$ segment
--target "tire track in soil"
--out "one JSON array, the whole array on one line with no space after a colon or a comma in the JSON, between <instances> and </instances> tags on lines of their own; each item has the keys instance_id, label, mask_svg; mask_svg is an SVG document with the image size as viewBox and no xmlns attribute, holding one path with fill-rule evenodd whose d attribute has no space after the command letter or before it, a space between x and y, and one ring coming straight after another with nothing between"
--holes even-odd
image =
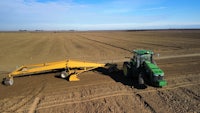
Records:
<instances>
[{"instance_id":1,"label":"tire track in soil","mask_svg":"<svg viewBox=\"0 0 200 113\"><path fill-rule=\"evenodd\" d=\"M46 109L52 107L60 106L70 104L75 104L85 102L87 102L100 99L105 98L107 98L115 96L131 95L134 95L135 93L131 91L126 91L126 90L121 92L119 91L114 92L114 95L113 93L98 95L93 95L93 97L89 97L82 99L84 98L77 100L79 99L75 100L77 99L72 99L66 100L62 102L63 101L59 101L58 104L53 104L48 106L42 107L40 107L36 110L42 109ZM144 106L149 108L151 111L152 112L157 112L153 109L154 108L149 105L151 104L147 104L149 103L145 101L140 94L136 94L140 99L143 103L144 101Z\"/></svg>"},{"instance_id":2,"label":"tire track in soil","mask_svg":"<svg viewBox=\"0 0 200 113\"><path fill-rule=\"evenodd\" d=\"M76 89L72 89L74 88L66 90L66 92L62 93L63 92L59 92L56 96L55 93L52 97L52 95L46 96L43 100L43 101L47 100L48 101L58 99L61 97L58 95L65 94L65 97L69 98L78 97L76 96L80 97L84 97L88 95L92 95L99 92L107 92L121 90L128 88L126 87L120 83L113 83L115 84L110 84L109 83L109 87L104 87L107 86L108 86L108 84L105 84L99 85L88 87ZM80 95L79 93L80 91Z\"/></svg>"},{"instance_id":3,"label":"tire track in soil","mask_svg":"<svg viewBox=\"0 0 200 113\"><path fill-rule=\"evenodd\" d=\"M63 93L57 93L60 95L55 96L55 95L50 97L46 96L40 103L38 109L49 108L49 107L58 106L69 104L74 104L78 103L87 102L100 99L106 98L113 97L130 94L126 87L120 83L115 83L115 86L114 84L112 85L109 84L110 87L106 87L99 85L89 87L89 86L85 88L81 88L81 91L77 90L71 91L72 90L66 90L69 92ZM73 97L67 96L66 94L70 95L72 94L76 94L76 92L78 93L82 92L81 93L80 95L73 95ZM108 86L108 84L105 84L105 86ZM70 92L71 94L68 93ZM48 100L45 100L46 99Z\"/></svg>"},{"instance_id":4,"label":"tire track in soil","mask_svg":"<svg viewBox=\"0 0 200 113\"><path fill-rule=\"evenodd\" d=\"M126 40L122 38L120 38L108 37L104 36L94 35L92 36L99 37L107 39L111 38L118 41L120 40L125 42L129 41L127 42L131 42L135 44L133 45L146 45L144 46L149 45L151 48L153 44L153 46L155 46L159 47L170 48L174 50L181 49L183 48L181 47L176 46L172 45L169 45L171 46L156 43L152 43L148 42L149 43L146 42L138 41Z\"/></svg>"},{"instance_id":5,"label":"tire track in soil","mask_svg":"<svg viewBox=\"0 0 200 113\"><path fill-rule=\"evenodd\" d=\"M142 101L144 101L151 110L153 112L163 112L163 110L167 110L164 112L169 113L167 112L171 113L173 110L173 112L177 112L178 111L174 111L174 109L171 109L175 106L170 104L172 104L171 102L172 100L176 100L177 98L172 95L177 94L175 95L179 94L177 92L172 94L171 93L176 91L177 90L181 90L179 89L191 86L199 85L200 83L198 82L199 83L181 85L176 87L171 86L171 88L160 89L150 90L138 92L137 91L134 93L140 97ZM176 110L181 110L179 111L178 112L187 112L179 108L182 108L180 103L180 105L175 104L178 106L176 106ZM181 101L185 99L180 99ZM183 93L184 95L186 94L184 93ZM194 96L193 93L192 96ZM189 98L191 96L190 94ZM181 98L183 98L182 96ZM153 97L155 98L152 98Z\"/></svg>"},{"instance_id":6,"label":"tire track in soil","mask_svg":"<svg viewBox=\"0 0 200 113\"><path fill-rule=\"evenodd\" d=\"M177 55L169 56L165 56L157 58L158 59L166 59L177 58L181 58L185 57L183 58L189 57L193 57L200 56L200 53L192 53L194 54L189 54Z\"/></svg>"},{"instance_id":7,"label":"tire track in soil","mask_svg":"<svg viewBox=\"0 0 200 113\"><path fill-rule=\"evenodd\" d=\"M111 50L110 46L104 46L105 44L98 43L94 43L94 42L81 37L78 35L74 35L73 40L74 40L72 45L76 45L75 46L70 48L76 48L70 51L73 53L77 53L75 54L73 54L66 56L72 59L81 59L85 60L86 59L90 59L90 61L95 61L95 62L100 59L105 59L109 58L108 54L111 55L116 54L113 52L109 52L112 51L116 51L115 48ZM79 48L76 47L79 46ZM97 50L99 51L96 51ZM108 51L109 50L111 51ZM100 56L102 57L99 57Z\"/></svg>"},{"instance_id":8,"label":"tire track in soil","mask_svg":"<svg viewBox=\"0 0 200 113\"><path fill-rule=\"evenodd\" d=\"M158 91L154 93L145 94L141 94L142 98L146 101L150 103L148 104L151 104L152 108L153 106L155 111L161 113L159 112L171 113L173 111L166 101L168 101L168 97L169 98L171 97L167 95L163 96L165 93L160 91ZM149 99L151 98L146 98L146 95L148 95L152 97L154 98Z\"/></svg>"},{"instance_id":9,"label":"tire track in soil","mask_svg":"<svg viewBox=\"0 0 200 113\"><path fill-rule=\"evenodd\" d=\"M184 84L180 85L175 87L176 86L170 86L170 88L152 90L136 92L134 91L127 91L127 90L120 92L122 91L118 91L114 92L114 95L112 91L112 93L105 94L104 92L104 94L94 95L91 96L86 98L86 97L79 99L73 99L65 100L62 102L63 101L58 101L59 104L53 104L52 106L38 107L37 111L39 109L45 109L51 107L62 106L60 105L74 104L78 103L87 102L100 99L104 98L108 98L114 96L130 95L133 95L133 93L137 95L138 97L139 95L140 100L144 102L145 105L143 106L146 106L150 108L152 112L156 112L155 111L148 103L148 102L145 101L140 94L152 92L158 92L168 90L176 89L182 87L193 85L198 85L196 84Z\"/></svg>"},{"instance_id":10,"label":"tire track in soil","mask_svg":"<svg viewBox=\"0 0 200 113\"><path fill-rule=\"evenodd\" d=\"M179 79L187 79L187 80L191 78L198 78L196 79L197 81L199 76L200 76L199 74L194 74L190 73L192 74L183 75L175 77L171 77L166 79L167 81Z\"/></svg>"},{"instance_id":11,"label":"tire track in soil","mask_svg":"<svg viewBox=\"0 0 200 113\"><path fill-rule=\"evenodd\" d=\"M132 52L132 51L122 47L111 44L104 42L96 40L90 39L84 36L80 35L77 35L80 37L94 42L99 43L113 47L119 49L130 52L131 54Z\"/></svg>"},{"instance_id":12,"label":"tire track in soil","mask_svg":"<svg viewBox=\"0 0 200 113\"><path fill-rule=\"evenodd\" d=\"M182 80L183 82L178 82L174 84L170 85L167 86L162 88L163 89L157 88L149 89L141 91L135 91L136 94L140 95L142 99L150 105L151 105L150 108L152 107L152 109L154 110L151 112L157 111L155 112L160 112L167 109L166 113L169 112L171 113L173 111L173 112L177 112L172 109L174 107L171 104L170 100L174 100L172 98L173 96L166 95L166 93L175 92L175 94L178 94L177 90L181 90L184 95L188 95L188 97L193 98L198 101L199 101L199 95L189 90L184 90L188 87L198 87L200 84L200 83L199 79L194 80L186 82L183 81L185 80ZM188 113L188 110L183 109L179 109L182 108L181 105L177 105L176 108L176 110L180 110L178 112L186 112L187 111ZM195 111L198 107L195 108L193 106L193 108ZM156 99L155 97L155 95L158 95L158 97ZM154 97L155 99L153 99L152 101L151 97ZM194 77L198 77L200 75L197 75ZM181 101L185 99L180 99ZM178 99L176 98L174 97L174 99ZM160 105L160 107L158 106L156 105ZM185 79L185 78L186 77L182 78ZM189 77L188 77L186 78L191 78ZM155 109L153 109L153 108L157 108ZM183 98L182 96L181 98ZM180 77L179 78L180 80ZM158 104L159 103L161 104ZM164 103L166 104L163 104ZM163 107L164 106L166 107Z\"/></svg>"},{"instance_id":13,"label":"tire track in soil","mask_svg":"<svg viewBox=\"0 0 200 113\"><path fill-rule=\"evenodd\" d=\"M81 98L74 99L74 98L66 100L60 101L57 102L52 104L53 105L48 105L42 106L37 108L37 110L42 109L46 109L51 107L62 106L60 105L74 104L86 102L92 101L96 100L101 99L112 97L121 96L133 95L133 92L132 91L122 90L120 91L115 91L107 93L99 94L85 97ZM47 104L49 104L48 101Z\"/></svg>"},{"instance_id":14,"label":"tire track in soil","mask_svg":"<svg viewBox=\"0 0 200 113\"><path fill-rule=\"evenodd\" d=\"M28 96L24 96L15 103L13 103L10 107L8 104L7 108L4 108L9 110L7 110L1 111L4 112L22 112L27 111L25 112L29 111L28 109L29 105L30 107L34 99L38 97L38 95L40 95L44 89L45 88L45 84L43 84L42 87L36 88L29 93ZM10 101L9 99L8 101Z\"/></svg>"},{"instance_id":15,"label":"tire track in soil","mask_svg":"<svg viewBox=\"0 0 200 113\"><path fill-rule=\"evenodd\" d=\"M192 91L184 87L179 88L186 94L190 97L191 97L196 100L199 101L200 101L200 96Z\"/></svg>"},{"instance_id":16,"label":"tire track in soil","mask_svg":"<svg viewBox=\"0 0 200 113\"><path fill-rule=\"evenodd\" d=\"M136 95L140 100L141 101L144 103L144 106L149 108L152 113L156 113L156 112L152 106L146 101L144 100L140 94L136 94Z\"/></svg>"},{"instance_id":17,"label":"tire track in soil","mask_svg":"<svg viewBox=\"0 0 200 113\"><path fill-rule=\"evenodd\" d=\"M173 112L196 112L193 110L197 110L199 108L195 106L200 102L195 99L191 97L193 97L193 95L188 95L187 92L184 92L186 91L181 89L183 88L179 88L176 90L166 91L158 92L157 94L161 99L161 101L164 101L168 107L172 108ZM180 109L181 108L183 109Z\"/></svg>"},{"instance_id":18,"label":"tire track in soil","mask_svg":"<svg viewBox=\"0 0 200 113\"><path fill-rule=\"evenodd\" d=\"M200 75L200 74L189 74L191 75L186 75L182 77L179 76L167 79L166 79L168 83L168 85L164 87L160 88L149 87L149 88L142 90L136 90L136 94L148 93L153 92L160 91L173 90L179 88L183 88L185 87L199 85L200 83L200 79L198 79Z\"/></svg>"},{"instance_id":19,"label":"tire track in soil","mask_svg":"<svg viewBox=\"0 0 200 113\"><path fill-rule=\"evenodd\" d=\"M177 85L171 85L171 86L160 89L150 89L141 91L137 91L134 93L138 94L141 94L154 92L161 91L172 90L184 87L192 86L199 85L200 83L198 82L194 83L188 82L184 82L186 83L175 84Z\"/></svg>"},{"instance_id":20,"label":"tire track in soil","mask_svg":"<svg viewBox=\"0 0 200 113\"><path fill-rule=\"evenodd\" d=\"M98 43L93 43L93 41L88 40L79 36L80 35L76 35L76 41L82 42L81 44L85 43L84 44L83 46L87 49L85 50L88 50L83 52L88 56L82 56L81 54L81 57L87 57L85 58L87 59L94 60L98 59L95 57L98 57L98 55L102 57L106 57L106 56L105 54L109 52L106 50L110 49L110 48L106 46L101 46L104 44ZM95 50L98 50L98 52L93 52L94 50L95 47ZM78 56L75 57L80 59L80 57L76 57ZM84 59L86 59L84 58L82 58Z\"/></svg>"},{"instance_id":21,"label":"tire track in soil","mask_svg":"<svg viewBox=\"0 0 200 113\"><path fill-rule=\"evenodd\" d=\"M41 106L36 110L42 109L46 109L52 107L60 106L70 104L75 104L80 103L87 102L100 99L105 98L113 97L118 96L128 95L132 95L136 94L136 96L138 96L143 103L144 101L144 106L148 107L151 111L152 112L156 112L150 104L142 98L141 94L152 92L157 92L169 90L176 89L182 87L194 85L198 85L194 83L192 84L189 82L185 83L179 84L169 86L169 87L161 89L155 89L144 91L130 91L126 90L121 92L119 91L114 92L114 95L112 91L112 93L104 94L106 93L102 94L94 95L76 99L72 98L74 99L63 100L65 101L60 101L56 102L59 104L52 103L54 104L43 107ZM47 104L49 104L48 101ZM198 81L197 83L199 83Z\"/></svg>"},{"instance_id":22,"label":"tire track in soil","mask_svg":"<svg viewBox=\"0 0 200 113\"><path fill-rule=\"evenodd\" d=\"M105 81L107 82L102 82L98 83L100 82L96 83L86 84L73 86L67 87L60 87L56 89L55 88L55 87L50 88L52 89L47 88L44 92L45 92L47 96L49 92L49 95L55 94L54 95L58 94L62 92L67 92L62 90L75 90L85 88L92 86L95 87L95 86L98 87L98 86L104 84L102 85L106 85L105 86L109 84L109 85L113 84L117 84L113 81L108 82L110 81ZM52 94L52 90L54 90L54 91Z\"/></svg>"},{"instance_id":23,"label":"tire track in soil","mask_svg":"<svg viewBox=\"0 0 200 113\"><path fill-rule=\"evenodd\" d=\"M95 34L92 35L90 34L89 36L91 37L92 36L96 37L94 38L99 37L102 39L102 38L107 39L116 40L118 44L119 43L122 43L123 41L123 45L124 44L128 43L133 42L135 47L136 44L137 47L141 47L141 44L135 43L135 41L127 40L126 40L123 38L107 37L106 36L94 35ZM89 39L87 36L88 35L82 37L87 37ZM104 44L105 42L106 41L103 42ZM109 41L111 40L106 40ZM101 42L103 41L99 41ZM91 38L91 40L92 40L92 39ZM98 39L96 39L96 40L97 40ZM115 41L115 43L116 43L116 42ZM144 46L144 45L143 44L143 46ZM146 48L146 45L145 46Z\"/></svg>"},{"instance_id":24,"label":"tire track in soil","mask_svg":"<svg viewBox=\"0 0 200 113\"><path fill-rule=\"evenodd\" d=\"M36 110L38 103L39 105L40 98L38 97L36 97L33 102L33 103L29 109L29 112L27 113L34 113Z\"/></svg>"}]
</instances>

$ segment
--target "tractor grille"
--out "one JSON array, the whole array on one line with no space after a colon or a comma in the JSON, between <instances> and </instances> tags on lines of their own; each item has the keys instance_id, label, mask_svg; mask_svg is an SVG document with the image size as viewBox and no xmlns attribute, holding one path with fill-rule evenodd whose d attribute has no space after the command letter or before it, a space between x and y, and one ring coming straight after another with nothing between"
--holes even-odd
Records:
<instances>
[{"instance_id":1,"label":"tractor grille","mask_svg":"<svg viewBox=\"0 0 200 113\"><path fill-rule=\"evenodd\" d=\"M163 80L163 76L159 76L161 75L157 76L154 76L154 80L156 81L161 80Z\"/></svg>"}]
</instances>

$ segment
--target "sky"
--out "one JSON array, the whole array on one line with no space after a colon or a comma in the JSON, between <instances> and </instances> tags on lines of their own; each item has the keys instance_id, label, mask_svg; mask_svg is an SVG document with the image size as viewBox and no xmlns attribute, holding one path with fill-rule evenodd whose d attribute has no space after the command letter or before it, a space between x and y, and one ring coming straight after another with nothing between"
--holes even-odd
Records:
<instances>
[{"instance_id":1,"label":"sky","mask_svg":"<svg viewBox=\"0 0 200 113\"><path fill-rule=\"evenodd\" d=\"M162 29L185 28L200 28L200 0L1 0L0 5L0 30L64 30L111 30L144 29Z\"/></svg>"}]
</instances>

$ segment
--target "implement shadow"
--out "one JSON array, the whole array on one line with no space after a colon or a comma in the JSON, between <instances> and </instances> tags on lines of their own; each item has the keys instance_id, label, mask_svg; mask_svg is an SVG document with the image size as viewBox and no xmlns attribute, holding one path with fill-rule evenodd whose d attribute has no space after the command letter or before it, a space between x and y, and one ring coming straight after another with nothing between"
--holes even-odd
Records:
<instances>
[{"instance_id":1,"label":"implement shadow","mask_svg":"<svg viewBox=\"0 0 200 113\"><path fill-rule=\"evenodd\" d=\"M119 82L125 85L127 85L131 87L133 87L139 89L145 89L146 87L146 85L140 85L138 84L138 80L131 77L126 77L123 75L123 71L119 66L118 68L117 64L112 64L112 66L109 65L109 66L98 68L94 70L102 74L103 75L109 76L110 77L117 82Z\"/></svg>"}]
</instances>

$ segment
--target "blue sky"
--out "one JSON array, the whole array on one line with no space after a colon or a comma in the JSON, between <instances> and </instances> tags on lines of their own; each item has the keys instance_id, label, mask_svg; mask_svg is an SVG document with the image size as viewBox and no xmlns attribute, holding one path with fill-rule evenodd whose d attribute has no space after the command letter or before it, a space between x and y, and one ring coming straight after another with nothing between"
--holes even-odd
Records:
<instances>
[{"instance_id":1,"label":"blue sky","mask_svg":"<svg viewBox=\"0 0 200 113\"><path fill-rule=\"evenodd\" d=\"M20 30L18 29L34 30L38 29L45 30L72 30L70 29L79 30L107 30L130 29L142 29L171 28L200 28L200 0L1 0L0 5L0 30Z\"/></svg>"}]
</instances>

